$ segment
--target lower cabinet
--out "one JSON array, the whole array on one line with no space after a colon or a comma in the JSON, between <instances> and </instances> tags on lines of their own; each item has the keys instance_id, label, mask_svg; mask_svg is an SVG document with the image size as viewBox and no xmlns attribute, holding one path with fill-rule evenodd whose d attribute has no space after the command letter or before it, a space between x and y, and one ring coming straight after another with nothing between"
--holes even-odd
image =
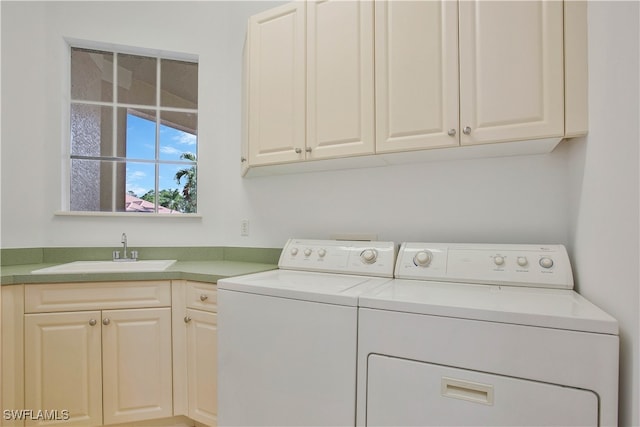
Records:
<instances>
[{"instance_id":1,"label":"lower cabinet","mask_svg":"<svg viewBox=\"0 0 640 427\"><path fill-rule=\"evenodd\" d=\"M73 313L26 314L25 319L25 408L33 408L64 411L69 413L60 413L60 418L69 418L68 425L77 425L96 426L102 424L102 336L99 310ZM27 420L27 425L37 425L46 424L31 420Z\"/></svg>"},{"instance_id":2,"label":"lower cabinet","mask_svg":"<svg viewBox=\"0 0 640 427\"><path fill-rule=\"evenodd\" d=\"M217 418L217 314L187 308L187 366L188 388L188 417L210 426L215 426Z\"/></svg>"},{"instance_id":3,"label":"lower cabinet","mask_svg":"<svg viewBox=\"0 0 640 427\"><path fill-rule=\"evenodd\" d=\"M23 333L10 335L12 342L6 342L3 335L3 347L8 344L23 349L10 359L11 365L7 365L3 358L3 373L7 367L13 370L11 381L13 390L21 393L8 401L3 394L3 407L25 410L16 414L9 424L33 426L60 424L72 426L95 426L111 424L129 424L138 421L171 417L173 413L171 282L167 281L109 282L37 284L14 287L7 295L14 295L15 303L7 318L3 311L3 323L22 324Z\"/></svg>"},{"instance_id":4,"label":"lower cabinet","mask_svg":"<svg viewBox=\"0 0 640 427\"><path fill-rule=\"evenodd\" d=\"M178 304L184 307L184 316L181 320L184 332L183 356L184 362L181 367L186 374L186 380L183 385L187 395L184 411L186 416L200 423L210 426L217 426L217 293L215 284L187 281L177 287L180 297L174 293L174 310ZM174 352L176 343L174 340Z\"/></svg>"},{"instance_id":5,"label":"lower cabinet","mask_svg":"<svg viewBox=\"0 0 640 427\"><path fill-rule=\"evenodd\" d=\"M115 310L37 314L25 314L25 402L27 408L65 408L70 418L68 425L90 425L113 424L172 416L171 331L171 308L147 309ZM41 425L46 423L35 420L31 425ZM61 413L59 419L66 415Z\"/></svg>"},{"instance_id":6,"label":"lower cabinet","mask_svg":"<svg viewBox=\"0 0 640 427\"><path fill-rule=\"evenodd\" d=\"M2 377L0 405L3 409L2 426L42 426L46 425L89 426L111 425L126 426L194 426L217 426L217 301L215 284L182 280L62 283L2 286Z\"/></svg>"},{"instance_id":7,"label":"lower cabinet","mask_svg":"<svg viewBox=\"0 0 640 427\"><path fill-rule=\"evenodd\" d=\"M113 424L148 419L168 417L172 415L172 364L171 341L171 308L159 308L158 309L116 310L103 312L102 323L103 391L103 412L104 424Z\"/></svg>"}]
</instances>

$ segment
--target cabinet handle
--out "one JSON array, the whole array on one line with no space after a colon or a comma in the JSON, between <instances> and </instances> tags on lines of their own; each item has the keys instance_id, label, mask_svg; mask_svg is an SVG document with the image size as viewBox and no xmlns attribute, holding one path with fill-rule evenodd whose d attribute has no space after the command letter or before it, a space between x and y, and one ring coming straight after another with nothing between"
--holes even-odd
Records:
<instances>
[{"instance_id":1,"label":"cabinet handle","mask_svg":"<svg viewBox=\"0 0 640 427\"><path fill-rule=\"evenodd\" d=\"M464 126L463 133L466 135L470 135L471 131L471 128L468 126L466 126L465 128Z\"/></svg>"},{"instance_id":2,"label":"cabinet handle","mask_svg":"<svg viewBox=\"0 0 640 427\"><path fill-rule=\"evenodd\" d=\"M448 131L448 135L453 137L454 136L456 135L456 129L452 129L454 128L451 129Z\"/></svg>"},{"instance_id":3,"label":"cabinet handle","mask_svg":"<svg viewBox=\"0 0 640 427\"><path fill-rule=\"evenodd\" d=\"M295 153L299 154L303 151L299 148L296 148L295 151Z\"/></svg>"},{"instance_id":4,"label":"cabinet handle","mask_svg":"<svg viewBox=\"0 0 640 427\"><path fill-rule=\"evenodd\" d=\"M187 316L184 317L184 322L187 323L188 323L192 320L191 317Z\"/></svg>"},{"instance_id":5,"label":"cabinet handle","mask_svg":"<svg viewBox=\"0 0 640 427\"><path fill-rule=\"evenodd\" d=\"M205 294L201 294L200 296L200 300L204 302L204 301L208 299L208 296Z\"/></svg>"},{"instance_id":6,"label":"cabinet handle","mask_svg":"<svg viewBox=\"0 0 640 427\"><path fill-rule=\"evenodd\" d=\"M304 150L308 153L311 153L312 149L311 147L308 147Z\"/></svg>"},{"instance_id":7,"label":"cabinet handle","mask_svg":"<svg viewBox=\"0 0 640 427\"><path fill-rule=\"evenodd\" d=\"M244 157L241 157L241 163L243 163L247 161L248 160Z\"/></svg>"},{"instance_id":8,"label":"cabinet handle","mask_svg":"<svg viewBox=\"0 0 640 427\"><path fill-rule=\"evenodd\" d=\"M110 324L110 319L108 318L104 318L102 322L102 324L106 326Z\"/></svg>"},{"instance_id":9,"label":"cabinet handle","mask_svg":"<svg viewBox=\"0 0 640 427\"><path fill-rule=\"evenodd\" d=\"M96 319L90 319L89 324L91 326L95 326L97 323Z\"/></svg>"}]
</instances>

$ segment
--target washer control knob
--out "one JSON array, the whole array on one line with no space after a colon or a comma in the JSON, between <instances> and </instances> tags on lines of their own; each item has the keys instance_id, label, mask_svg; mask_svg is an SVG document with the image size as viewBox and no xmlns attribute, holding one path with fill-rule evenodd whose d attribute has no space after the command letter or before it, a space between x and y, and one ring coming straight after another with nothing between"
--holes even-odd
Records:
<instances>
[{"instance_id":1,"label":"washer control knob","mask_svg":"<svg viewBox=\"0 0 640 427\"><path fill-rule=\"evenodd\" d=\"M504 264L505 260L503 256L498 255L494 257L494 262L497 266L501 266Z\"/></svg>"},{"instance_id":2,"label":"washer control knob","mask_svg":"<svg viewBox=\"0 0 640 427\"><path fill-rule=\"evenodd\" d=\"M422 267L426 267L431 263L433 256L431 252L427 250L423 250L416 253L416 254L413 259L415 265L418 266Z\"/></svg>"},{"instance_id":3,"label":"washer control knob","mask_svg":"<svg viewBox=\"0 0 640 427\"><path fill-rule=\"evenodd\" d=\"M374 249L367 249L363 251L362 251L360 255L362 262L366 263L367 264L372 264L376 261L377 257L377 251Z\"/></svg>"},{"instance_id":4,"label":"washer control knob","mask_svg":"<svg viewBox=\"0 0 640 427\"><path fill-rule=\"evenodd\" d=\"M298 248L294 247L292 249L291 247L290 253L292 256L296 256L297 255L299 251Z\"/></svg>"},{"instance_id":5,"label":"washer control knob","mask_svg":"<svg viewBox=\"0 0 640 427\"><path fill-rule=\"evenodd\" d=\"M540 266L546 269L553 267L554 263L552 259L548 257L542 257L539 262Z\"/></svg>"},{"instance_id":6,"label":"washer control knob","mask_svg":"<svg viewBox=\"0 0 640 427\"><path fill-rule=\"evenodd\" d=\"M522 256L518 257L517 258L517 264L522 267L525 267L528 263L528 261L526 257Z\"/></svg>"},{"instance_id":7,"label":"washer control knob","mask_svg":"<svg viewBox=\"0 0 640 427\"><path fill-rule=\"evenodd\" d=\"M324 249L319 249L318 252L319 257L323 258L324 257L326 256L326 250Z\"/></svg>"},{"instance_id":8,"label":"washer control knob","mask_svg":"<svg viewBox=\"0 0 640 427\"><path fill-rule=\"evenodd\" d=\"M307 258L308 257L311 255L312 251L312 250L308 248L304 250L304 254Z\"/></svg>"}]
</instances>

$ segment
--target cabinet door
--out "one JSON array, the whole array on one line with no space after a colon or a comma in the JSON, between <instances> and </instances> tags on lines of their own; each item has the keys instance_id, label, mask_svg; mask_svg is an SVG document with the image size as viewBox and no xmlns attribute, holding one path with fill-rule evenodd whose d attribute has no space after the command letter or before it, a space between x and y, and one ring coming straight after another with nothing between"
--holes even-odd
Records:
<instances>
[{"instance_id":1,"label":"cabinet door","mask_svg":"<svg viewBox=\"0 0 640 427\"><path fill-rule=\"evenodd\" d=\"M25 316L25 408L37 410L59 411L50 415L59 419L65 416L61 411L68 409L70 420L62 423L66 425L98 426L102 424L102 388L100 311L42 314L29 314ZM49 425L57 422L44 420L27 420L27 425Z\"/></svg>"},{"instance_id":2,"label":"cabinet door","mask_svg":"<svg viewBox=\"0 0 640 427\"><path fill-rule=\"evenodd\" d=\"M248 24L249 58L248 94L249 100L248 122L249 152L249 162L251 166L303 160L305 143L305 54L304 50L305 30L305 2L293 2L251 17Z\"/></svg>"},{"instance_id":3,"label":"cabinet door","mask_svg":"<svg viewBox=\"0 0 640 427\"><path fill-rule=\"evenodd\" d=\"M188 383L189 405L188 416L197 421L213 427L217 424L217 314L188 309L187 316L190 320L186 323L187 333Z\"/></svg>"},{"instance_id":4,"label":"cabinet door","mask_svg":"<svg viewBox=\"0 0 640 427\"><path fill-rule=\"evenodd\" d=\"M373 14L373 1L310 1L307 6L307 150L307 159L315 159L374 153Z\"/></svg>"},{"instance_id":5,"label":"cabinet door","mask_svg":"<svg viewBox=\"0 0 640 427\"><path fill-rule=\"evenodd\" d=\"M563 3L554 1L511 1L460 1L460 126L462 131L468 127L467 134L461 134L461 144L466 145L513 140L561 137L564 131L563 58Z\"/></svg>"},{"instance_id":6,"label":"cabinet door","mask_svg":"<svg viewBox=\"0 0 640 427\"><path fill-rule=\"evenodd\" d=\"M151 309L111 310L103 311L102 326L103 341L104 423L109 424L128 422L147 419L168 417L172 415L172 369L171 346L171 308L158 308Z\"/></svg>"},{"instance_id":7,"label":"cabinet door","mask_svg":"<svg viewBox=\"0 0 640 427\"><path fill-rule=\"evenodd\" d=\"M376 152L384 152L452 146L458 145L458 11L457 2L422 0L418 1L381 1L375 3L375 19L376 33L375 38L376 104Z\"/></svg>"}]
</instances>

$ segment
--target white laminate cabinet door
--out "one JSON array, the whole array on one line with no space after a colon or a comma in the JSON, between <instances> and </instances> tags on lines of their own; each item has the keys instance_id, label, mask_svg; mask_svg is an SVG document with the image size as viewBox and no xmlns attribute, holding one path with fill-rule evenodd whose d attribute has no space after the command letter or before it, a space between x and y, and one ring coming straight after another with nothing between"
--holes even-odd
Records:
<instances>
[{"instance_id":1,"label":"white laminate cabinet door","mask_svg":"<svg viewBox=\"0 0 640 427\"><path fill-rule=\"evenodd\" d=\"M376 33L375 38L376 104L376 152L386 152L452 146L458 145L458 2L444 0L440 1L422 0L418 1L380 1L375 3L375 19Z\"/></svg>"},{"instance_id":2,"label":"white laminate cabinet door","mask_svg":"<svg viewBox=\"0 0 640 427\"><path fill-rule=\"evenodd\" d=\"M99 311L38 314L29 314L25 316L25 408L37 410L59 411L57 418L64 418L63 410L68 410L70 419L63 425L95 426L102 425L101 323ZM52 425L54 421L27 419L27 425Z\"/></svg>"},{"instance_id":3,"label":"white laminate cabinet door","mask_svg":"<svg viewBox=\"0 0 640 427\"><path fill-rule=\"evenodd\" d=\"M374 153L374 92L373 51L373 2L365 1L350 1L328 0L326 1L310 1L307 6L307 151L307 159L318 159Z\"/></svg>"},{"instance_id":4,"label":"white laminate cabinet door","mask_svg":"<svg viewBox=\"0 0 640 427\"><path fill-rule=\"evenodd\" d=\"M460 38L460 128L468 131L460 135L462 145L467 145L506 141L556 137L564 136L563 53L563 3L554 1L482 1L477 0L459 2L460 14L459 30Z\"/></svg>"},{"instance_id":5,"label":"white laminate cabinet door","mask_svg":"<svg viewBox=\"0 0 640 427\"><path fill-rule=\"evenodd\" d=\"M111 424L158 418L168 417L172 415L172 368L171 345L171 308L156 308L152 309L109 310L102 312L104 404L104 424Z\"/></svg>"},{"instance_id":6,"label":"white laminate cabinet door","mask_svg":"<svg viewBox=\"0 0 640 427\"><path fill-rule=\"evenodd\" d=\"M188 417L210 426L215 426L217 422L217 314L196 310L188 309L186 326L187 330L187 359L189 407Z\"/></svg>"},{"instance_id":7,"label":"white laminate cabinet door","mask_svg":"<svg viewBox=\"0 0 640 427\"><path fill-rule=\"evenodd\" d=\"M249 109L248 113L249 165L252 166L304 160L305 134L305 2L293 2L253 16L249 20L249 54L248 97Z\"/></svg>"}]
</instances>

